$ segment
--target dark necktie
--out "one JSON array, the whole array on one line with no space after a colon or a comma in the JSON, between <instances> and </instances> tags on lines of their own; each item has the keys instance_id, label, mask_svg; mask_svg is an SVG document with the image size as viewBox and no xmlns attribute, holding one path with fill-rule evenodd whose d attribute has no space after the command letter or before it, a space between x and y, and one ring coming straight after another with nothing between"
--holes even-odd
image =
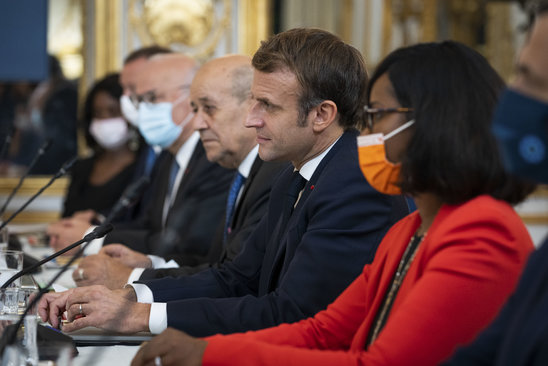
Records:
<instances>
[{"instance_id":1,"label":"dark necktie","mask_svg":"<svg viewBox=\"0 0 548 366\"><path fill-rule=\"evenodd\" d=\"M281 241L285 234L287 224L292 213L300 193L305 186L307 181L302 177L298 171L294 171L291 178L285 198L277 232L273 234L275 242L273 242L271 247L278 252L276 259L273 263L270 274L268 289L273 290L278 280L283 264L283 259L285 255L286 247Z\"/></svg>"},{"instance_id":2,"label":"dark necktie","mask_svg":"<svg viewBox=\"0 0 548 366\"><path fill-rule=\"evenodd\" d=\"M283 208L281 222L279 229L278 238L282 238L286 226L293 211L296 202L300 193L304 187L307 181L300 175L299 171L294 171L287 191Z\"/></svg>"},{"instance_id":3,"label":"dark necktie","mask_svg":"<svg viewBox=\"0 0 548 366\"><path fill-rule=\"evenodd\" d=\"M246 179L243 175L238 172L230 187L228 197L227 199L225 224L223 236L223 243L227 244L226 243L227 235L229 234L230 226L234 214L234 210L236 205L236 201L240 190L244 183Z\"/></svg>"}]
</instances>

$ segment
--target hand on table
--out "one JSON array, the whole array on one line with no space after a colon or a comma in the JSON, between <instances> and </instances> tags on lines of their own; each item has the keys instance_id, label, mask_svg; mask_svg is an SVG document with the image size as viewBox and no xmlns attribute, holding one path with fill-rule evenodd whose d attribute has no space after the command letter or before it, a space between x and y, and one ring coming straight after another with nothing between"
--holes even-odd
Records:
<instances>
[{"instance_id":1,"label":"hand on table","mask_svg":"<svg viewBox=\"0 0 548 366\"><path fill-rule=\"evenodd\" d=\"M148 325L150 310L150 304L138 303L134 301L134 293L133 289L110 290L103 286L91 286L73 289L63 292L46 294L39 303L38 310L40 317L45 321L49 321L53 327L59 327L59 318L66 310L69 323L63 324L62 330L66 332L74 331L85 327L92 326L106 330L124 333L132 333L149 330Z\"/></svg>"},{"instance_id":2,"label":"hand on table","mask_svg":"<svg viewBox=\"0 0 548 366\"><path fill-rule=\"evenodd\" d=\"M80 287L94 285L103 285L113 290L122 288L127 282L132 270L132 268L125 265L118 259L102 254L88 256L82 259L77 267L72 274L73 279L79 288Z\"/></svg>"},{"instance_id":3,"label":"hand on table","mask_svg":"<svg viewBox=\"0 0 548 366\"><path fill-rule=\"evenodd\" d=\"M48 226L47 233L50 238L50 242L49 244L56 252L83 238L86 231L90 228L90 223L84 221L71 218L61 220ZM72 254L78 249L76 248L66 253L66 255Z\"/></svg>"},{"instance_id":4,"label":"hand on table","mask_svg":"<svg viewBox=\"0 0 548 366\"><path fill-rule=\"evenodd\" d=\"M122 263L126 266L133 268L151 268L152 264L151 260L144 254L133 250L121 244L110 244L103 247L99 253L104 254L116 259Z\"/></svg>"},{"instance_id":5,"label":"hand on table","mask_svg":"<svg viewBox=\"0 0 548 366\"><path fill-rule=\"evenodd\" d=\"M201 365L204 352L207 345L207 341L200 339L191 337L185 333L172 328L168 328L163 332L141 347L132 361L131 366L151 365L160 364L163 366L178 365ZM158 361L155 360L159 357Z\"/></svg>"}]
</instances>

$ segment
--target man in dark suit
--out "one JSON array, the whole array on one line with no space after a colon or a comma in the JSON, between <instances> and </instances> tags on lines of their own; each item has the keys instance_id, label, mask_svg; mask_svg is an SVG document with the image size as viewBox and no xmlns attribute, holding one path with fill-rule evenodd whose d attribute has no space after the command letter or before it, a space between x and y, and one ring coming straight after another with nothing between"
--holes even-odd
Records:
<instances>
[{"instance_id":1,"label":"man in dark suit","mask_svg":"<svg viewBox=\"0 0 548 366\"><path fill-rule=\"evenodd\" d=\"M122 243L135 250L145 253L154 253L162 250L158 246L163 229L176 219L174 212L182 214L186 211L193 213L183 222L179 222L178 231L180 239L176 247L171 248L171 252L179 257L183 263L186 256L193 258L206 255L214 234L210 228L221 221L228 188L234 173L208 161L198 134L188 122L194 117L188 101L190 84L197 67L194 61L186 56L178 54L163 54L148 60L137 83L136 91L139 104L139 129L149 144L162 147L163 151L158 159L158 171L152 184L155 199L150 201L142 216L131 222L117 225L116 229L104 238L93 242L86 250L86 254L97 253L103 245L114 243ZM61 234L81 237L88 226L75 223L73 227L65 227ZM80 269L72 276L77 280L85 279L85 272ZM75 240L65 240L66 245Z\"/></svg>"},{"instance_id":2,"label":"man in dark suit","mask_svg":"<svg viewBox=\"0 0 548 366\"><path fill-rule=\"evenodd\" d=\"M510 86L511 91L507 91L502 97L493 121L494 131L501 141L501 146L508 170L516 175L544 184L548 184L548 156L538 153L545 148L548 135L548 0L542 0L535 3L530 18L532 22L525 44L517 59L516 66L516 76ZM494 321L468 346L460 350L444 365L449 366L463 365L481 366L485 365L512 366L539 366L548 365L548 237L537 251L531 255L517 288Z\"/></svg>"},{"instance_id":3,"label":"man in dark suit","mask_svg":"<svg viewBox=\"0 0 548 366\"><path fill-rule=\"evenodd\" d=\"M202 66L193 80L190 95L191 105L195 113L194 126L199 132L209 161L215 162L228 169L237 169L242 179L235 179L231 187L227 205L230 217L225 216L218 226L206 259L194 265L184 265L177 268L160 269L163 264L161 259L144 255L121 245L107 245L99 253L107 255L88 256L80 262L79 267L85 271L86 279L77 281L80 286L102 284L112 289L120 288L127 283L134 280L189 275L210 267L213 264L231 260L239 253L243 244L265 213L273 181L279 173L289 163L281 162L263 162L258 156L258 150L254 130L245 127L244 122L251 103L250 91L253 74L251 59L247 56L233 55L212 60ZM180 219L170 222L176 228L183 223L178 222L184 215L173 214Z\"/></svg>"},{"instance_id":4,"label":"man in dark suit","mask_svg":"<svg viewBox=\"0 0 548 366\"><path fill-rule=\"evenodd\" d=\"M101 286L74 289L63 293L46 295L40 305L40 314L57 326L57 315L66 309L71 323L63 328L68 331L91 325L126 332L149 330L156 333L170 326L185 330L194 335L235 332L262 328L305 318L324 308L339 295L373 258L378 244L390 226L408 212L405 198L398 196L391 197L380 194L368 185L359 168L355 127L361 124L367 78L363 59L357 50L328 32L311 29L296 29L278 34L262 44L253 59L254 74L252 88L253 101L245 126L255 129L260 158L267 161L289 160L293 165L282 172L274 184L266 214L244 245L242 252L232 261L187 277L158 279L113 292Z\"/></svg>"}]
</instances>

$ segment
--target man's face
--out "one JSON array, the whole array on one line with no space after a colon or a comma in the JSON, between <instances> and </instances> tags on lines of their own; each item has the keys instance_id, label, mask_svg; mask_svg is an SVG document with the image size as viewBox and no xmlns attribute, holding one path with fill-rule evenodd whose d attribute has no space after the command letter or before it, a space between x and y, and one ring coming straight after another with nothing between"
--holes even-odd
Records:
<instances>
[{"instance_id":1,"label":"man's face","mask_svg":"<svg viewBox=\"0 0 548 366\"><path fill-rule=\"evenodd\" d=\"M186 73L178 69L164 65L164 63L157 60L155 61L150 61L142 71L142 75L137 81L136 94L132 101L135 103L143 102L153 104L166 102L173 103L172 115L172 119L175 124L180 124L187 119L191 111L189 100L189 92L191 80L191 73L192 67L188 66L188 72ZM189 126L183 130L186 137L194 130Z\"/></svg>"},{"instance_id":2,"label":"man's face","mask_svg":"<svg viewBox=\"0 0 548 366\"><path fill-rule=\"evenodd\" d=\"M245 128L244 123L250 104L250 99L242 101L232 95L230 78L226 75L221 75L210 68L208 72L199 72L193 81L190 93L191 106L195 115L193 122L194 127L198 130L209 161L218 163L225 168L237 168L255 143L255 131Z\"/></svg>"},{"instance_id":3,"label":"man's face","mask_svg":"<svg viewBox=\"0 0 548 366\"><path fill-rule=\"evenodd\" d=\"M519 56L516 67L516 78L511 82L511 87L521 92L534 98L548 103L548 14L538 17L530 34L528 39Z\"/></svg>"},{"instance_id":4,"label":"man's face","mask_svg":"<svg viewBox=\"0 0 548 366\"><path fill-rule=\"evenodd\" d=\"M252 86L252 92L253 102L246 120L246 126L255 128L256 134L256 140L259 145L259 156L266 161L273 161L278 160L291 161L295 167L300 168L302 164L311 158L310 152L315 140L313 129L309 121L299 121L298 96L300 89L296 76L291 72L286 70L269 73L265 73L255 70Z\"/></svg>"}]
</instances>

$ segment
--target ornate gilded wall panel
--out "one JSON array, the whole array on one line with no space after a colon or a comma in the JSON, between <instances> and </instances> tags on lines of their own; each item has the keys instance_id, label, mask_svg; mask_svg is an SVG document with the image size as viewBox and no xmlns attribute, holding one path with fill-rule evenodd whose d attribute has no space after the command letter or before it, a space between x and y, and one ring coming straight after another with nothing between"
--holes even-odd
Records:
<instances>
[{"instance_id":1,"label":"ornate gilded wall panel","mask_svg":"<svg viewBox=\"0 0 548 366\"><path fill-rule=\"evenodd\" d=\"M271 34L271 26L272 22L271 9L272 5L270 0L237 0L238 10L237 18L238 40L238 52L243 54L252 55L260 45L261 41L268 38Z\"/></svg>"},{"instance_id":2,"label":"ornate gilded wall panel","mask_svg":"<svg viewBox=\"0 0 548 366\"><path fill-rule=\"evenodd\" d=\"M227 32L231 25L232 5L231 0L129 0L129 8L130 32L135 32L142 45L157 44L170 47L176 50L198 58L205 59L210 58Z\"/></svg>"}]
</instances>

